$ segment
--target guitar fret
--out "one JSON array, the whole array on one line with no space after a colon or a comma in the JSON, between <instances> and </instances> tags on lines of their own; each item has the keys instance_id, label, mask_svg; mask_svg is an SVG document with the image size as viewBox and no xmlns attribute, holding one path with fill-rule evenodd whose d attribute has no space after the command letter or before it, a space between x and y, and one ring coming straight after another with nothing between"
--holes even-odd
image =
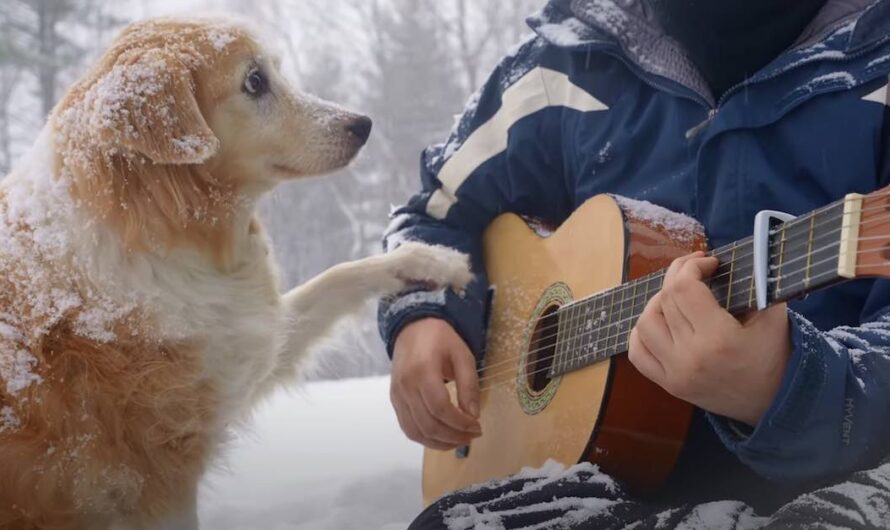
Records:
<instances>
[{"instance_id":1,"label":"guitar fret","mask_svg":"<svg viewBox=\"0 0 890 530\"><path fill-rule=\"evenodd\" d=\"M753 283L753 271L748 270L743 273L739 271L739 267L736 267L735 278L734 283L736 287L732 295L732 297L726 310L733 315L743 313L750 309L753 302L749 288Z\"/></svg>"},{"instance_id":2,"label":"guitar fret","mask_svg":"<svg viewBox=\"0 0 890 530\"><path fill-rule=\"evenodd\" d=\"M560 373L564 370L566 359L565 345L566 327L567 323L566 316L571 307L564 306L558 310L557 338L556 343L556 358L551 369L551 374Z\"/></svg>"},{"instance_id":3,"label":"guitar fret","mask_svg":"<svg viewBox=\"0 0 890 530\"><path fill-rule=\"evenodd\" d=\"M584 343L583 327L585 312L584 302L579 302L578 307L578 316L575 322L575 339L573 351L573 360L572 367L575 368L580 364L583 359L584 353L583 347Z\"/></svg>"},{"instance_id":4,"label":"guitar fret","mask_svg":"<svg viewBox=\"0 0 890 530\"><path fill-rule=\"evenodd\" d=\"M596 362L602 359L602 353L598 346L598 338L600 331L601 315L601 309L600 309L602 298L598 296L591 305L590 318L590 323L591 327L590 331L586 336L586 340L592 353L592 361Z\"/></svg>"},{"instance_id":5,"label":"guitar fret","mask_svg":"<svg viewBox=\"0 0 890 530\"><path fill-rule=\"evenodd\" d=\"M665 272L661 270L561 308L558 321L558 337L552 373L565 373L627 351L631 332L648 303L662 288ZM770 303L788 300L838 281L837 260L840 255L843 201L774 227L768 249L767 297ZM754 275L753 237L748 237L712 251L720 263L710 282L710 287L721 306L735 316L756 307L756 285Z\"/></svg>"},{"instance_id":6,"label":"guitar fret","mask_svg":"<svg viewBox=\"0 0 890 530\"><path fill-rule=\"evenodd\" d=\"M815 222L816 218L815 215L810 215L810 222L808 238L806 266L804 284L805 288L809 288L811 279L812 255Z\"/></svg>"},{"instance_id":7,"label":"guitar fret","mask_svg":"<svg viewBox=\"0 0 890 530\"><path fill-rule=\"evenodd\" d=\"M620 318L618 329L616 332L616 351L620 351L617 346L621 341L631 327L631 323L634 291L632 291L631 287L635 287L636 283L632 283L623 288L623 293L621 305ZM627 294L631 294L629 301L631 305L626 307L625 304L628 300Z\"/></svg>"},{"instance_id":8,"label":"guitar fret","mask_svg":"<svg viewBox=\"0 0 890 530\"><path fill-rule=\"evenodd\" d=\"M664 276L656 274L656 275L651 276L647 282L647 293L650 293L650 299L656 295L660 291L663 286L663 282Z\"/></svg>"},{"instance_id":9,"label":"guitar fret","mask_svg":"<svg viewBox=\"0 0 890 530\"><path fill-rule=\"evenodd\" d=\"M638 314L636 309L637 305L637 299L638 283L636 280L633 284L632 301L630 309L630 313L628 325L628 335L635 325Z\"/></svg>"},{"instance_id":10,"label":"guitar fret","mask_svg":"<svg viewBox=\"0 0 890 530\"><path fill-rule=\"evenodd\" d=\"M707 283L714 297L720 305L725 305L725 300L728 300L729 289L731 280L729 269L733 266L732 259L727 259L728 255L732 253L732 247L721 247L711 252L710 255L718 259L719 263L717 268L711 278Z\"/></svg>"},{"instance_id":11,"label":"guitar fret","mask_svg":"<svg viewBox=\"0 0 890 530\"><path fill-rule=\"evenodd\" d=\"M572 335L572 322L575 309L574 305L570 305L567 312L566 319L566 326L565 337L562 342L563 358L561 371L566 371L571 361L571 351L570 347Z\"/></svg>"},{"instance_id":12,"label":"guitar fret","mask_svg":"<svg viewBox=\"0 0 890 530\"><path fill-rule=\"evenodd\" d=\"M579 315L579 305L577 301L572 306L570 323L569 327L571 331L569 335L569 339L567 345L567 354L568 360L566 368L570 370L572 369L575 363L576 353L576 345L578 340L577 327L577 322Z\"/></svg>"},{"instance_id":13,"label":"guitar fret","mask_svg":"<svg viewBox=\"0 0 890 530\"><path fill-rule=\"evenodd\" d=\"M731 256L729 266L730 264L730 269L728 279L727 294L725 306L726 309L729 310L731 306L732 294L732 290L734 278L736 253L737 247L737 243L733 243Z\"/></svg>"},{"instance_id":14,"label":"guitar fret","mask_svg":"<svg viewBox=\"0 0 890 530\"><path fill-rule=\"evenodd\" d=\"M572 361L571 366L573 369L579 367L583 359L583 342L584 340L583 331L584 311L583 302L578 304L578 317L575 322L575 339L573 344Z\"/></svg>"},{"instance_id":15,"label":"guitar fret","mask_svg":"<svg viewBox=\"0 0 890 530\"><path fill-rule=\"evenodd\" d=\"M585 327L587 311L586 302L579 303L579 317L576 323L576 343L574 355L574 367L579 367L584 363L586 352L586 332Z\"/></svg>"},{"instance_id":16,"label":"guitar fret","mask_svg":"<svg viewBox=\"0 0 890 530\"><path fill-rule=\"evenodd\" d=\"M586 302L582 300L576 303L577 307L576 317L573 326L574 334L572 345L571 361L568 367L573 368L577 366L581 357L583 357L583 351L582 347L583 343L583 333L586 311Z\"/></svg>"},{"instance_id":17,"label":"guitar fret","mask_svg":"<svg viewBox=\"0 0 890 530\"><path fill-rule=\"evenodd\" d=\"M643 296L643 306L640 310L640 312L635 315L635 319L634 326L641 315L649 301L651 299L649 295L650 291L650 286L651 282L648 278L645 282L645 290Z\"/></svg>"},{"instance_id":18,"label":"guitar fret","mask_svg":"<svg viewBox=\"0 0 890 530\"><path fill-rule=\"evenodd\" d=\"M840 231L843 221L840 210L843 206L842 202L787 223L789 234L780 259L786 264L793 261L796 266L786 267L792 270L786 273L784 267L777 273L775 283L781 282L782 287L770 300L775 301L787 301L798 297L811 290L829 285L838 280L836 258L840 251Z\"/></svg>"},{"instance_id":19,"label":"guitar fret","mask_svg":"<svg viewBox=\"0 0 890 530\"><path fill-rule=\"evenodd\" d=\"M779 253L779 263L776 269L776 284L775 293L777 297L781 290L782 270L783 270L785 249L786 237L786 231L788 224L787 222L781 226L781 239Z\"/></svg>"},{"instance_id":20,"label":"guitar fret","mask_svg":"<svg viewBox=\"0 0 890 530\"><path fill-rule=\"evenodd\" d=\"M583 303L582 317L579 330L580 335L579 362L584 363L589 362L593 352L594 354L593 345L589 339L593 327L592 312L593 311L590 300Z\"/></svg>"},{"instance_id":21,"label":"guitar fret","mask_svg":"<svg viewBox=\"0 0 890 530\"><path fill-rule=\"evenodd\" d=\"M600 360L608 357L607 356L602 346L603 331L603 324L605 320L605 296L598 296L597 303L594 305L593 312L594 332L589 339L592 343L592 347L595 352L595 360Z\"/></svg>"},{"instance_id":22,"label":"guitar fret","mask_svg":"<svg viewBox=\"0 0 890 530\"><path fill-rule=\"evenodd\" d=\"M596 312L596 307L599 297L595 297L588 302L587 306L584 339L585 362L588 363L597 359L597 350L594 338L597 329Z\"/></svg>"},{"instance_id":23,"label":"guitar fret","mask_svg":"<svg viewBox=\"0 0 890 530\"><path fill-rule=\"evenodd\" d=\"M608 319L608 323L605 330L606 335L605 340L605 348L606 354L611 355L612 353L610 344L613 333L612 331L613 327L613 321L615 318L615 310L614 312L616 290L614 289L610 291L609 303L606 308Z\"/></svg>"},{"instance_id":24,"label":"guitar fret","mask_svg":"<svg viewBox=\"0 0 890 530\"><path fill-rule=\"evenodd\" d=\"M564 328L560 330L560 348L562 352L562 357L560 365L559 372L564 372L566 369L570 360L569 344L572 336L572 330L571 325L574 308L574 304L570 304L564 307L560 310L564 312Z\"/></svg>"},{"instance_id":25,"label":"guitar fret","mask_svg":"<svg viewBox=\"0 0 890 530\"><path fill-rule=\"evenodd\" d=\"M753 308L755 305L755 291L756 293L755 285L756 287L755 280L755 276L752 274L750 278L748 296L747 308Z\"/></svg>"},{"instance_id":26,"label":"guitar fret","mask_svg":"<svg viewBox=\"0 0 890 530\"><path fill-rule=\"evenodd\" d=\"M611 333L612 338L614 341L613 351L617 354L618 352L617 346L621 328L623 313L623 307L625 299L626 289L618 287L620 288L616 289L620 292L621 296L619 303L619 308L617 312L617 319L615 323L615 329Z\"/></svg>"},{"instance_id":27,"label":"guitar fret","mask_svg":"<svg viewBox=\"0 0 890 530\"><path fill-rule=\"evenodd\" d=\"M737 243L734 255L733 276L730 299L727 310L734 314L744 312L754 304L753 242L750 238Z\"/></svg>"},{"instance_id":28,"label":"guitar fret","mask_svg":"<svg viewBox=\"0 0 890 530\"><path fill-rule=\"evenodd\" d=\"M606 296L604 294L598 297L598 304L595 310L597 326L595 348L601 357L606 358L608 357L608 353L602 343L604 330L603 323L605 322L607 315L605 308L606 308Z\"/></svg>"}]
</instances>

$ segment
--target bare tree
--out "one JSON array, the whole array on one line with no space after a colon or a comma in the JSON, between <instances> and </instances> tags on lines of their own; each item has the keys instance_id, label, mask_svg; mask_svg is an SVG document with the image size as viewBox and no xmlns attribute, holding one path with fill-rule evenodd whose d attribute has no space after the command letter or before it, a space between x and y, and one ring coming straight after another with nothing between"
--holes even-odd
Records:
<instances>
[{"instance_id":1,"label":"bare tree","mask_svg":"<svg viewBox=\"0 0 890 530\"><path fill-rule=\"evenodd\" d=\"M0 18L0 178L8 172L12 163L12 149L11 120L9 114L9 107L12 96L21 77L21 72L17 66L15 59L15 51L10 40L10 36L8 16L5 12Z\"/></svg>"},{"instance_id":2,"label":"bare tree","mask_svg":"<svg viewBox=\"0 0 890 530\"><path fill-rule=\"evenodd\" d=\"M11 123L9 109L11 98L21 78L21 72L17 69L7 67L1 63L4 59L0 58L0 178L10 170L13 162Z\"/></svg>"},{"instance_id":3,"label":"bare tree","mask_svg":"<svg viewBox=\"0 0 890 530\"><path fill-rule=\"evenodd\" d=\"M74 2L70 0L17 0L12 7L9 27L15 47L19 50L23 60L31 67L38 83L38 94L41 111L44 116L50 112L56 101L58 74L65 63L65 59L76 56L76 50L72 50L73 43L59 34L57 25L74 11Z\"/></svg>"},{"instance_id":4,"label":"bare tree","mask_svg":"<svg viewBox=\"0 0 890 530\"><path fill-rule=\"evenodd\" d=\"M28 144L60 96L61 88L71 82L107 42L110 32L122 24L123 20L108 15L113 0L2 0L3 7L0 11L0 158L0 169L8 170L16 154L16 144ZM34 90L34 99L26 98L28 89Z\"/></svg>"},{"instance_id":5,"label":"bare tree","mask_svg":"<svg viewBox=\"0 0 890 530\"><path fill-rule=\"evenodd\" d=\"M261 37L282 51L284 74L294 79L300 88L372 116L375 122L374 133L359 159L350 168L323 179L311 179L278 187L260 208L283 270L283 288L298 283L337 262L378 252L390 205L404 202L418 187L419 153L427 145L444 140L464 99L473 91L505 51L527 30L521 21L541 0L323 0L280 0L247 3L240 0L203 0L203 7L234 11L261 27ZM71 83L108 43L114 31L126 21L108 15L113 12L143 16L167 11L170 6L158 0L0 0L0 171L8 167L13 157L30 141L66 84ZM387 370L370 307L365 318L344 324L345 334L322 375L364 375Z\"/></svg>"},{"instance_id":6,"label":"bare tree","mask_svg":"<svg viewBox=\"0 0 890 530\"><path fill-rule=\"evenodd\" d=\"M521 39L522 35L530 30L524 23L524 19L542 4L539 0L513 0L509 3L498 0L452 0L448 29L459 59L458 63L466 83L465 88L468 92L477 89L482 81L482 76L486 75L508 49Z\"/></svg>"}]
</instances>

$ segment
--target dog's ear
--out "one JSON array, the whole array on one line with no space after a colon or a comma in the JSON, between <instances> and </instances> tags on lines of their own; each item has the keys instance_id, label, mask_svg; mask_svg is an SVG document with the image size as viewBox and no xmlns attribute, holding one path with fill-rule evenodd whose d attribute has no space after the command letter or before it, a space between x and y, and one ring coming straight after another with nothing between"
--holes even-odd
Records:
<instances>
[{"instance_id":1,"label":"dog's ear","mask_svg":"<svg viewBox=\"0 0 890 530\"><path fill-rule=\"evenodd\" d=\"M220 143L208 125L199 106L194 85L193 65L199 62L199 58L162 48L143 49L133 48L120 54L112 68L99 80L96 100L103 102L93 112L99 112L105 139L120 147L137 152L160 164L196 164L204 162L217 152Z\"/></svg>"}]
</instances>

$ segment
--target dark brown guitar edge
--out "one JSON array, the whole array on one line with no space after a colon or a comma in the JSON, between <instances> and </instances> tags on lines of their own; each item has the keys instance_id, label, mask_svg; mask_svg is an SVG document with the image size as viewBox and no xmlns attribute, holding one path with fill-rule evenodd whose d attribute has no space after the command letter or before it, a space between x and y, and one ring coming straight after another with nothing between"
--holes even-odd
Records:
<instances>
[{"instance_id":1,"label":"dark brown guitar edge","mask_svg":"<svg viewBox=\"0 0 890 530\"><path fill-rule=\"evenodd\" d=\"M583 459L598 465L602 471L618 478L635 494L646 495L656 492L670 474L684 446L694 410L693 406L672 396L638 372L624 353L611 359L609 377L602 409L595 425ZM638 278L667 267L676 258L698 250L707 250L706 238L702 230L687 234L679 244L677 237L662 226L622 208L626 238L624 282Z\"/></svg>"}]
</instances>

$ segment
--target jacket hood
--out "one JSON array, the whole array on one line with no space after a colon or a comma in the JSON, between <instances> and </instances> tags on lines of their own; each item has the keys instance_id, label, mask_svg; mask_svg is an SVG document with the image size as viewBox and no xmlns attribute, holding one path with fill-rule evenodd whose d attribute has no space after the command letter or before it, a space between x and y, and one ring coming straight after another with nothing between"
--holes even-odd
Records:
<instances>
[{"instance_id":1,"label":"jacket hood","mask_svg":"<svg viewBox=\"0 0 890 530\"><path fill-rule=\"evenodd\" d=\"M647 73L662 76L690 89L702 96L711 104L715 104L710 88L681 45L662 30L645 0L552 0L542 12L529 18L529 25L542 37L556 46L575 46L597 43L618 45L626 58ZM789 50L782 55L824 52L828 51L823 41L832 40L832 49L840 53L850 52L887 38L890 34L890 0L828 0ZM782 60L776 60L766 69L771 70L781 66ZM796 65L807 57L794 57Z\"/></svg>"}]
</instances>

